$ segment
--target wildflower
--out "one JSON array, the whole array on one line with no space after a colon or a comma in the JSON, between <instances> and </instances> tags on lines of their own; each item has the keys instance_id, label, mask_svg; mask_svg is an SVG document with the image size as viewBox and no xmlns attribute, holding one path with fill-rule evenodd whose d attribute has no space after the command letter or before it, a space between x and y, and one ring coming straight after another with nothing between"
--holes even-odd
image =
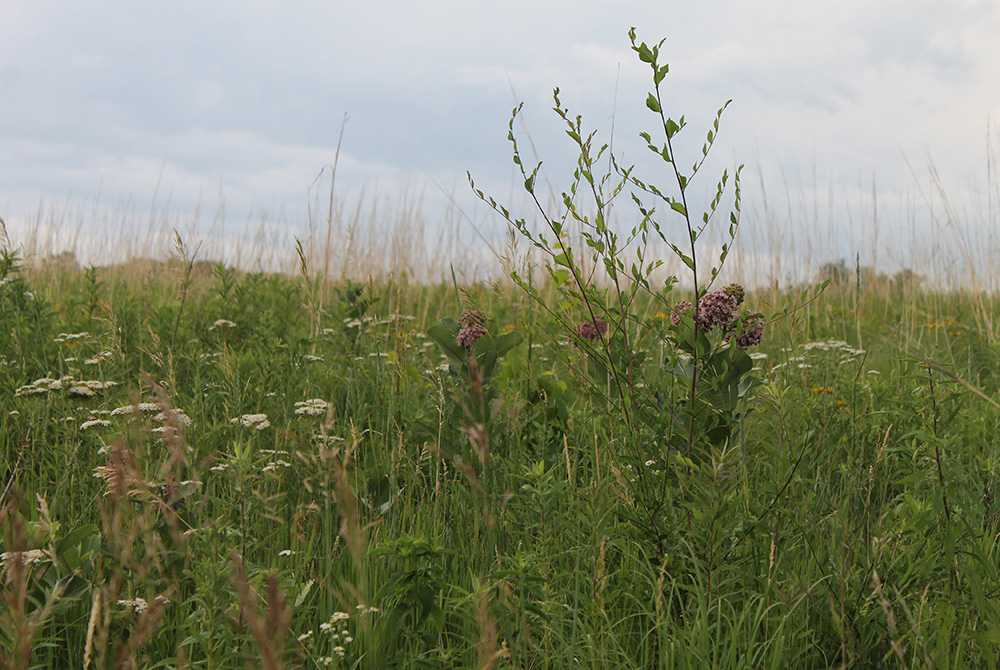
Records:
<instances>
[{"instance_id":1,"label":"wildflower","mask_svg":"<svg viewBox=\"0 0 1000 670\"><path fill-rule=\"evenodd\" d=\"M100 419L92 419L87 421L86 421L80 425L80 430L83 431L95 426L104 427L110 426L111 422L106 420Z\"/></svg>"},{"instance_id":2,"label":"wildflower","mask_svg":"<svg viewBox=\"0 0 1000 670\"><path fill-rule=\"evenodd\" d=\"M119 407L111 411L111 416L125 415L140 412L152 412L160 410L160 406L155 403L138 403L134 405L128 405Z\"/></svg>"},{"instance_id":3,"label":"wildflower","mask_svg":"<svg viewBox=\"0 0 1000 670\"><path fill-rule=\"evenodd\" d=\"M68 394L72 396L88 397L92 397L96 395L95 391L85 385L74 385L69 388Z\"/></svg>"},{"instance_id":4,"label":"wildflower","mask_svg":"<svg viewBox=\"0 0 1000 670\"><path fill-rule=\"evenodd\" d=\"M669 315L671 323L675 326L679 326L682 317L686 315L692 306L690 302L683 300L676 303Z\"/></svg>"},{"instance_id":5,"label":"wildflower","mask_svg":"<svg viewBox=\"0 0 1000 670\"><path fill-rule=\"evenodd\" d=\"M215 330L219 328L232 328L236 326L235 322L225 319L217 319L209 329L210 331Z\"/></svg>"},{"instance_id":6,"label":"wildflower","mask_svg":"<svg viewBox=\"0 0 1000 670\"><path fill-rule=\"evenodd\" d=\"M298 636L297 640L299 643L303 643L307 640L313 635L313 631L311 629L305 633Z\"/></svg>"},{"instance_id":7,"label":"wildflower","mask_svg":"<svg viewBox=\"0 0 1000 670\"><path fill-rule=\"evenodd\" d=\"M254 428L257 430L264 430L271 425L268 420L266 414L245 414L240 417L234 418L230 420L230 423L235 424L239 424L248 428Z\"/></svg>"},{"instance_id":8,"label":"wildflower","mask_svg":"<svg viewBox=\"0 0 1000 670\"><path fill-rule=\"evenodd\" d=\"M167 412L161 412L151 418L153 421L162 423L172 420L182 427L190 427L192 420L183 410L177 409Z\"/></svg>"},{"instance_id":9,"label":"wildflower","mask_svg":"<svg viewBox=\"0 0 1000 670\"><path fill-rule=\"evenodd\" d=\"M45 551L40 549L33 549L25 551L5 552L0 555L0 564L5 564L9 562L19 562L22 566L36 564L48 557Z\"/></svg>"},{"instance_id":10,"label":"wildflower","mask_svg":"<svg viewBox=\"0 0 1000 670\"><path fill-rule=\"evenodd\" d=\"M758 345L762 342L764 325L762 320L756 316L743 322L739 335L737 335L736 340L737 345L744 349Z\"/></svg>"},{"instance_id":11,"label":"wildflower","mask_svg":"<svg viewBox=\"0 0 1000 670\"><path fill-rule=\"evenodd\" d=\"M478 310L474 309L470 309L463 312L460 317L459 322L461 326L457 336L458 343L464 347L469 355L471 355L473 346L482 336L487 334L484 315Z\"/></svg>"},{"instance_id":12,"label":"wildflower","mask_svg":"<svg viewBox=\"0 0 1000 670\"><path fill-rule=\"evenodd\" d=\"M329 405L325 400L319 399L310 399L305 401L295 403L295 414L300 415L319 416L327 413Z\"/></svg>"},{"instance_id":13,"label":"wildflower","mask_svg":"<svg viewBox=\"0 0 1000 670\"><path fill-rule=\"evenodd\" d=\"M24 385L15 390L15 396L20 397L20 396L44 394L49 392L49 389L45 387L38 387L34 385Z\"/></svg>"},{"instance_id":14,"label":"wildflower","mask_svg":"<svg viewBox=\"0 0 1000 670\"><path fill-rule=\"evenodd\" d=\"M722 291L734 298L738 304L736 305L742 304L745 296L745 292L743 288L740 284L734 282L723 288Z\"/></svg>"},{"instance_id":15,"label":"wildflower","mask_svg":"<svg viewBox=\"0 0 1000 670\"><path fill-rule=\"evenodd\" d=\"M726 292L726 289L720 289L705 294L699 301L696 322L700 330L708 332L717 327L725 331L732 328L738 317L737 311L739 305L736 298Z\"/></svg>"},{"instance_id":16,"label":"wildflower","mask_svg":"<svg viewBox=\"0 0 1000 670\"><path fill-rule=\"evenodd\" d=\"M608 324L598 315L591 321L585 321L574 326L574 334L577 339L572 341L575 343L579 340L595 341L601 338L608 330Z\"/></svg>"},{"instance_id":17,"label":"wildflower","mask_svg":"<svg viewBox=\"0 0 1000 670\"><path fill-rule=\"evenodd\" d=\"M340 657L344 657L346 653L345 648L341 646L337 646L333 648L333 652L339 656Z\"/></svg>"},{"instance_id":18,"label":"wildflower","mask_svg":"<svg viewBox=\"0 0 1000 670\"><path fill-rule=\"evenodd\" d=\"M278 555L284 557L291 556L295 554L296 552L292 550L288 549L280 551L279 551Z\"/></svg>"},{"instance_id":19,"label":"wildflower","mask_svg":"<svg viewBox=\"0 0 1000 670\"><path fill-rule=\"evenodd\" d=\"M262 468L261 472L269 472L276 471L280 467L291 467L291 464L284 460L278 459Z\"/></svg>"},{"instance_id":20,"label":"wildflower","mask_svg":"<svg viewBox=\"0 0 1000 670\"><path fill-rule=\"evenodd\" d=\"M148 604L146 600L140 597L137 597L132 599L122 599L117 601L117 604L132 609L137 614L141 615L148 609Z\"/></svg>"}]
</instances>

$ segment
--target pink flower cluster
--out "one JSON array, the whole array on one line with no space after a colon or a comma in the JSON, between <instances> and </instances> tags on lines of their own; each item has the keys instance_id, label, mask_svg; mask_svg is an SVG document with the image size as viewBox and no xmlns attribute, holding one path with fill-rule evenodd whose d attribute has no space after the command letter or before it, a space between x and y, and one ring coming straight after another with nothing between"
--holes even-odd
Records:
<instances>
[{"instance_id":1,"label":"pink flower cluster","mask_svg":"<svg viewBox=\"0 0 1000 670\"><path fill-rule=\"evenodd\" d=\"M736 338L737 345L745 349L750 347L759 345L762 341L763 337L764 323L760 318L754 317L743 322L740 333Z\"/></svg>"},{"instance_id":2,"label":"pink flower cluster","mask_svg":"<svg viewBox=\"0 0 1000 670\"><path fill-rule=\"evenodd\" d=\"M596 316L592 321L588 320L577 324L574 328L574 334L577 340L581 340L594 341L600 339L608 330L608 325L600 316Z\"/></svg>"},{"instance_id":3,"label":"pink flower cluster","mask_svg":"<svg viewBox=\"0 0 1000 670\"><path fill-rule=\"evenodd\" d=\"M471 355L473 346L483 335L487 334L487 330L485 326L485 318L479 310L474 309L470 309L463 312L460 317L459 322L461 326L457 335L457 342L464 347L467 353Z\"/></svg>"},{"instance_id":4,"label":"pink flower cluster","mask_svg":"<svg viewBox=\"0 0 1000 670\"><path fill-rule=\"evenodd\" d=\"M716 328L727 333L735 328L739 320L739 307L744 297L744 288L738 284L734 283L720 289L706 293L699 301L695 322L700 331L707 333ZM735 342L743 348L759 345L762 340L764 323L759 317L753 317L743 322ZM676 303L669 316L674 326L680 325L681 319L690 313L692 306L690 302L683 300ZM726 335L727 342L731 335Z\"/></svg>"}]
</instances>

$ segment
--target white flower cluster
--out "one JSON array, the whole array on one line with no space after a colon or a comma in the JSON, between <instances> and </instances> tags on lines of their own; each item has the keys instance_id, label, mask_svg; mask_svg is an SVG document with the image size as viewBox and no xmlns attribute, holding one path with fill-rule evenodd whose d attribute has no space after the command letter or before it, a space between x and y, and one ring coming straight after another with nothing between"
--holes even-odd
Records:
<instances>
[{"instance_id":1,"label":"white flower cluster","mask_svg":"<svg viewBox=\"0 0 1000 670\"><path fill-rule=\"evenodd\" d=\"M295 403L295 414L300 415L319 416L324 415L328 412L329 405L325 400L319 399L311 399L304 401Z\"/></svg>"},{"instance_id":2,"label":"white flower cluster","mask_svg":"<svg viewBox=\"0 0 1000 670\"><path fill-rule=\"evenodd\" d=\"M90 332L83 332L70 334L64 333L59 333L54 340L55 343L72 343L88 337Z\"/></svg>"},{"instance_id":3,"label":"white flower cluster","mask_svg":"<svg viewBox=\"0 0 1000 670\"><path fill-rule=\"evenodd\" d=\"M239 417L234 418L229 421L233 424L238 424L248 428L253 428L260 431L265 429L271 426L266 414L244 414Z\"/></svg>"},{"instance_id":4,"label":"white flower cluster","mask_svg":"<svg viewBox=\"0 0 1000 670\"><path fill-rule=\"evenodd\" d=\"M867 352L863 349L851 347L846 341L832 340L805 343L802 347L805 354L789 357L786 362L775 365L771 370L777 370L790 364L794 364L798 369L809 369L813 366L806 362L806 354L817 352L840 353L838 364L842 365L855 362L859 356L863 356ZM785 349L786 353L793 350Z\"/></svg>"},{"instance_id":5,"label":"white flower cluster","mask_svg":"<svg viewBox=\"0 0 1000 670\"><path fill-rule=\"evenodd\" d=\"M176 431L175 426L185 428L189 427L192 423L191 419L182 409L176 409L161 411L161 406L156 403L136 403L138 404L118 407L110 411L104 410L94 410L90 413L96 417L105 416L127 416L132 417L137 413L146 413L157 412L150 420L163 425L151 428L149 433L160 436L174 435ZM80 425L80 430L86 430L93 427L110 427L111 422L103 418L92 418Z\"/></svg>"},{"instance_id":6,"label":"white flower cluster","mask_svg":"<svg viewBox=\"0 0 1000 670\"><path fill-rule=\"evenodd\" d=\"M280 467L291 467L291 463L280 459L278 459L264 466L261 470L262 473L277 471Z\"/></svg>"},{"instance_id":7,"label":"white flower cluster","mask_svg":"<svg viewBox=\"0 0 1000 670\"><path fill-rule=\"evenodd\" d=\"M135 614L142 615L148 608L148 603L144 598L138 597L130 599L121 599L117 601L117 604L132 609ZM170 601L162 595L155 598L155 602L166 604Z\"/></svg>"},{"instance_id":8,"label":"white flower cluster","mask_svg":"<svg viewBox=\"0 0 1000 670\"><path fill-rule=\"evenodd\" d=\"M85 381L77 380L68 375L55 379L46 377L38 379L31 383L20 387L15 392L15 396L22 396L43 394L55 391L65 390L68 395L80 397L93 397L99 391L116 386L118 382L93 380Z\"/></svg>"},{"instance_id":9,"label":"white flower cluster","mask_svg":"<svg viewBox=\"0 0 1000 670\"><path fill-rule=\"evenodd\" d=\"M113 416L125 415L137 413L160 411L160 406L156 403L138 403L134 405L120 406L111 411L110 415Z\"/></svg>"},{"instance_id":10,"label":"white flower cluster","mask_svg":"<svg viewBox=\"0 0 1000 670\"><path fill-rule=\"evenodd\" d=\"M217 319L209 329L210 331L215 330L221 328L232 328L236 326L235 322L225 319Z\"/></svg>"},{"instance_id":11,"label":"white flower cluster","mask_svg":"<svg viewBox=\"0 0 1000 670\"><path fill-rule=\"evenodd\" d=\"M48 554L44 550L38 549L16 552L5 552L0 555L0 564L4 564L17 562L23 565L31 565L36 564L47 558Z\"/></svg>"}]
</instances>

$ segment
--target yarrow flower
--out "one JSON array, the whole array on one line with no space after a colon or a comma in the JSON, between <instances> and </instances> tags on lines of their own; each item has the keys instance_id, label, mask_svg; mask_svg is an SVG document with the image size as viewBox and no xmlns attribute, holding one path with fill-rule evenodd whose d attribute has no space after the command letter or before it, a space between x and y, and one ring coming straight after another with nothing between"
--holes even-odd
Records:
<instances>
[{"instance_id":1,"label":"yarrow flower","mask_svg":"<svg viewBox=\"0 0 1000 670\"><path fill-rule=\"evenodd\" d=\"M479 310L475 309L470 309L463 312L460 317L459 322L461 326L457 336L458 343L464 347L469 355L471 355L473 346L482 336L487 334L487 330L485 326L485 318Z\"/></svg>"},{"instance_id":2,"label":"yarrow flower","mask_svg":"<svg viewBox=\"0 0 1000 670\"><path fill-rule=\"evenodd\" d=\"M294 412L297 415L321 416L327 413L329 405L324 399L310 399L308 400L294 403L296 408Z\"/></svg>"},{"instance_id":3,"label":"yarrow flower","mask_svg":"<svg viewBox=\"0 0 1000 670\"><path fill-rule=\"evenodd\" d=\"M38 549L32 549L27 551L15 552L5 552L0 555L0 564L5 564L9 562L16 562L23 566L28 565L36 564L47 558L48 554L44 550Z\"/></svg>"},{"instance_id":4,"label":"yarrow flower","mask_svg":"<svg viewBox=\"0 0 1000 670\"><path fill-rule=\"evenodd\" d=\"M248 428L253 428L257 430L263 430L271 426L266 414L245 414L241 416L231 419L229 423L238 424Z\"/></svg>"},{"instance_id":5,"label":"yarrow flower","mask_svg":"<svg viewBox=\"0 0 1000 670\"><path fill-rule=\"evenodd\" d=\"M575 338L573 342L577 344L579 340L594 341L598 340L607 332L609 327L607 323L598 315L592 320L582 322L574 326L574 332Z\"/></svg>"}]
</instances>

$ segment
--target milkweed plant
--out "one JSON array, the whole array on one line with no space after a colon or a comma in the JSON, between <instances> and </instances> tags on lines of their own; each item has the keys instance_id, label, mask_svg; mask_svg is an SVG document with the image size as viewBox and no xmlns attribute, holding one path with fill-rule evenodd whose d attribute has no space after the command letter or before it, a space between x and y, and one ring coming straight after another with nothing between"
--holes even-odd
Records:
<instances>
[{"instance_id":1,"label":"milkweed plant","mask_svg":"<svg viewBox=\"0 0 1000 670\"><path fill-rule=\"evenodd\" d=\"M711 578L722 558L720 532L736 533L741 525L735 518L723 524L716 523L737 496L736 463L745 456L740 437L755 380L749 350L763 341L765 318L747 307L744 289L736 283L718 287L720 272L732 248L740 223L740 166L731 174L727 169L716 182L710 203L699 217L691 211L694 185L716 140L726 103L718 111L693 164L675 153L678 135L688 128L684 118L667 116L662 86L670 67L660 59L663 41L651 46L637 40L634 27L629 33L633 52L650 68L652 87L644 102L656 130L638 134L664 170L654 177L641 176L635 166L626 165L562 103L558 87L553 91L554 110L578 156L568 189L562 192L556 207L546 207L539 195L539 162L529 167L514 127L524 103L513 110L508 126L514 162L520 170L525 192L537 211L531 223L470 183L477 196L505 219L515 234L540 253L552 293L539 292L530 276L512 271L512 279L563 328L553 343L563 351L592 402L595 431L601 436L621 502L620 513L651 549L651 555L658 563L680 548ZM664 261L653 256L659 242L667 246L687 271L688 299L675 299L679 277L656 280ZM706 271L702 250L706 233L722 216L724 194L732 194L720 252ZM621 233L611 218L612 206L630 198L636 222L630 230ZM681 232L676 239L666 233L679 219Z\"/></svg>"}]
</instances>

